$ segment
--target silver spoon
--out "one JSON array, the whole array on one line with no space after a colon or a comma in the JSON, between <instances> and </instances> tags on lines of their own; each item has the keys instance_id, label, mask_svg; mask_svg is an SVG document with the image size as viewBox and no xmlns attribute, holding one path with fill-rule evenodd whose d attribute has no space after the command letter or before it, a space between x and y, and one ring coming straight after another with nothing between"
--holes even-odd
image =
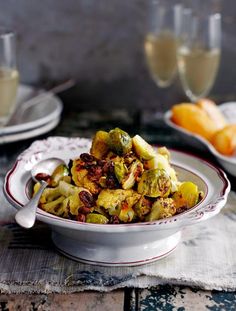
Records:
<instances>
[{"instance_id":1,"label":"silver spoon","mask_svg":"<svg viewBox=\"0 0 236 311\"><path fill-rule=\"evenodd\" d=\"M36 213L39 201L40 198L44 190L47 186L48 182L40 178L39 179L40 174L46 174L43 176L51 176L56 167L60 165L66 163L62 160L57 158L50 158L42 161L38 163L33 167L31 171L31 175L34 181L36 182L40 182L41 183L41 187L31 200L16 213L15 218L16 222L21 226L25 228L30 228L34 225L36 218Z\"/></svg>"}]
</instances>

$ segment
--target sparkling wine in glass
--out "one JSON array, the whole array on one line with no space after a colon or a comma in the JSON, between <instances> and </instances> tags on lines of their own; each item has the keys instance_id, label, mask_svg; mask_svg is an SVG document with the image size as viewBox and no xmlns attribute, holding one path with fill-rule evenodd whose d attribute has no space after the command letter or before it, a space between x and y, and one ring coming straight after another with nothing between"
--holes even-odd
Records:
<instances>
[{"instance_id":1,"label":"sparkling wine in glass","mask_svg":"<svg viewBox=\"0 0 236 311\"><path fill-rule=\"evenodd\" d=\"M7 29L0 28L0 126L4 126L7 122L11 115L14 110L16 103L16 96L18 87L19 79L19 74L16 67L16 59L15 38L15 34Z\"/></svg>"},{"instance_id":2,"label":"sparkling wine in glass","mask_svg":"<svg viewBox=\"0 0 236 311\"><path fill-rule=\"evenodd\" d=\"M159 87L168 87L172 82L176 75L177 67L176 55L178 43L178 34L179 34L181 18L180 17L182 6L178 4L171 6L169 1L152 1L149 9L148 20L148 29L144 44L144 49L147 63L150 74Z\"/></svg>"},{"instance_id":3,"label":"sparkling wine in glass","mask_svg":"<svg viewBox=\"0 0 236 311\"><path fill-rule=\"evenodd\" d=\"M180 44L177 53L177 60L180 79L182 83L184 91L191 101L193 102L200 98L208 95L215 81L220 62L220 56L221 52L220 48L221 34L221 18L220 14L214 14L204 17L194 16L187 9L185 18L183 22L184 26Z\"/></svg>"}]
</instances>

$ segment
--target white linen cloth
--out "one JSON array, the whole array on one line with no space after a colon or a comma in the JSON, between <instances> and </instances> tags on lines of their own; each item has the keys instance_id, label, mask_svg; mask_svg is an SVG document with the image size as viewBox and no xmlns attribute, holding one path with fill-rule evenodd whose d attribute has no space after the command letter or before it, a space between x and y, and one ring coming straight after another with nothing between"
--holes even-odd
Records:
<instances>
[{"instance_id":1,"label":"white linen cloth","mask_svg":"<svg viewBox=\"0 0 236 311\"><path fill-rule=\"evenodd\" d=\"M161 284L173 284L193 286L204 289L212 290L212 289L232 291L236 290L236 193L231 192L227 203L221 213L209 220L184 229L182 233L182 240L176 250L169 256L153 263L135 267L104 267L88 265L76 262L65 257L56 251L50 239L50 230L45 224L38 224L30 230L24 230L14 223L15 209L6 201L1 189L0 198L0 292L5 293L68 293L87 290L108 291L120 288L127 287L146 288ZM4 182L1 177L1 187Z\"/></svg>"}]
</instances>

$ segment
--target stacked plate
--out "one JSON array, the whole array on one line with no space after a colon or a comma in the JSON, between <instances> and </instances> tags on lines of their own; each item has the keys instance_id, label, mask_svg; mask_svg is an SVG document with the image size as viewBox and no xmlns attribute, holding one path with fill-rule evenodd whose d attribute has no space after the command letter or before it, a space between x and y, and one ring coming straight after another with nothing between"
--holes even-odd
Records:
<instances>
[{"instance_id":1,"label":"stacked plate","mask_svg":"<svg viewBox=\"0 0 236 311\"><path fill-rule=\"evenodd\" d=\"M48 132L57 126L60 120L60 116L63 108L62 103L59 98L50 92L41 92L39 97L37 97L37 100L28 100L35 95L35 90L32 88L27 86L21 85L19 88L17 98L17 107L14 113L6 126L0 129L0 144L18 141L38 136L44 134Z\"/></svg>"}]
</instances>

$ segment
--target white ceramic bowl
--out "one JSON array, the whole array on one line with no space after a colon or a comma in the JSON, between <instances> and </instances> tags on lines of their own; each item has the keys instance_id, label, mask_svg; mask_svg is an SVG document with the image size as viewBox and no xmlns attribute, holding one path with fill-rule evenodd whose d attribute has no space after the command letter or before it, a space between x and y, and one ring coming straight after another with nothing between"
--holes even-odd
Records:
<instances>
[{"instance_id":1,"label":"white ceramic bowl","mask_svg":"<svg viewBox=\"0 0 236 311\"><path fill-rule=\"evenodd\" d=\"M150 222L127 224L109 224L101 225L97 224L81 223L71 220L61 218L47 213L40 209L37 210L37 219L49 225L52 229L52 239L59 251L72 258L86 263L115 266L130 265L138 265L157 260L166 256L174 250L180 241L182 228L199 222L207 219L219 213L223 206L225 205L230 188L230 184L224 172L201 159L194 156L177 151L171 150L172 163L177 171L180 180L190 180L198 184L199 189L204 191L205 195L202 202L187 212L166 219ZM4 191L7 198L17 209L29 201L30 170L37 162L50 157L59 156L66 161L76 158L83 152L88 152L92 141L81 138L49 137L48 139L34 142L31 147L20 155L12 168L7 174L5 180Z\"/></svg>"},{"instance_id":2,"label":"white ceramic bowl","mask_svg":"<svg viewBox=\"0 0 236 311\"><path fill-rule=\"evenodd\" d=\"M207 147L210 152L215 156L217 160L227 172L234 176L236 176L236 154L230 157L229 156L225 156L219 153L214 147L211 143L199 135L192 133L189 131L175 124L171 119L172 114L171 111L167 111L164 116L164 119L166 123L167 124L174 129L177 130L190 145L196 146L201 148L203 146ZM228 121L229 123L236 124L236 102L229 102L219 105L219 108L222 112Z\"/></svg>"}]
</instances>

